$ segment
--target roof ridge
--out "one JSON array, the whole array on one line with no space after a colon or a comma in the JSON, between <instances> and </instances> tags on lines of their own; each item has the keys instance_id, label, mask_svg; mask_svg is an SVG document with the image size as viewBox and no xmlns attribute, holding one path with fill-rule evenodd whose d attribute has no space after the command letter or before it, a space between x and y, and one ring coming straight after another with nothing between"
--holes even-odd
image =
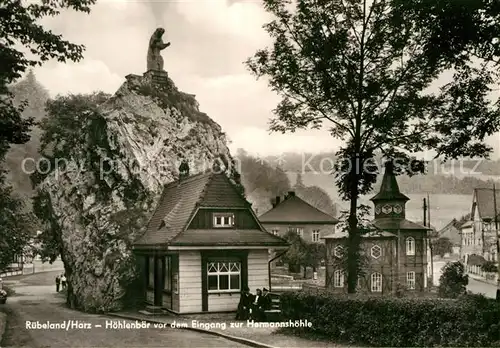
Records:
<instances>
[{"instance_id":1,"label":"roof ridge","mask_svg":"<svg viewBox=\"0 0 500 348\"><path fill-rule=\"evenodd\" d=\"M331 215L332 214L327 213L324 211L314 206L296 195L295 196L291 196L297 198L307 205L326 215L335 219L337 218Z\"/></svg>"},{"instance_id":2,"label":"roof ridge","mask_svg":"<svg viewBox=\"0 0 500 348\"><path fill-rule=\"evenodd\" d=\"M173 241L181 235L188 227L195 214L196 214L199 208L199 204L202 200L206 192L206 189L213 178L213 171L209 170L202 173L205 175L201 175L200 178L203 178L208 177L208 178L195 203L194 207L190 213L188 218L180 230L172 239L172 241Z\"/></svg>"},{"instance_id":3,"label":"roof ridge","mask_svg":"<svg viewBox=\"0 0 500 348\"><path fill-rule=\"evenodd\" d=\"M204 198L207 192L207 189L209 185L213 180L215 176L215 173L211 172L212 175L210 175L202 190L198 198L195 206L197 207Z\"/></svg>"}]
</instances>

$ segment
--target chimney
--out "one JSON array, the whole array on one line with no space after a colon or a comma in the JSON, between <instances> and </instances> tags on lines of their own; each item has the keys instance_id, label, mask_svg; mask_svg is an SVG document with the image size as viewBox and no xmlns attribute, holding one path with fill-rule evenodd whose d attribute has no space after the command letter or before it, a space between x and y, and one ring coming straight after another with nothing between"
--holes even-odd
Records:
<instances>
[{"instance_id":1,"label":"chimney","mask_svg":"<svg viewBox=\"0 0 500 348\"><path fill-rule=\"evenodd\" d=\"M276 196L275 201L276 199L276 205L279 205L281 201L281 197L280 196Z\"/></svg>"},{"instance_id":2,"label":"chimney","mask_svg":"<svg viewBox=\"0 0 500 348\"><path fill-rule=\"evenodd\" d=\"M292 197L295 196L295 192L293 191L289 191L288 193L288 197Z\"/></svg>"},{"instance_id":3,"label":"chimney","mask_svg":"<svg viewBox=\"0 0 500 348\"><path fill-rule=\"evenodd\" d=\"M276 204L276 200L277 199L273 198L270 200L272 207L272 208L276 207L277 203Z\"/></svg>"},{"instance_id":4,"label":"chimney","mask_svg":"<svg viewBox=\"0 0 500 348\"><path fill-rule=\"evenodd\" d=\"M179 181L181 181L189 176L189 166L187 161L185 160L183 160L180 165L179 168Z\"/></svg>"}]
</instances>

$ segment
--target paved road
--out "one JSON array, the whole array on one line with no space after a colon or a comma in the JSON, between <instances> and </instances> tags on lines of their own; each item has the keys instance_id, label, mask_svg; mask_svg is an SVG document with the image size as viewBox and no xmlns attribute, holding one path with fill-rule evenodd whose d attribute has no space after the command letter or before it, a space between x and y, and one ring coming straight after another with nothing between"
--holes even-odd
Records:
<instances>
[{"instance_id":1,"label":"paved road","mask_svg":"<svg viewBox=\"0 0 500 348\"><path fill-rule=\"evenodd\" d=\"M469 283L466 289L477 294L482 294L487 297L494 298L496 297L496 286L494 285L478 281L470 277L469 278ZM439 284L439 278L441 274L441 268L447 263L443 261L434 261L434 282L436 285Z\"/></svg>"},{"instance_id":2,"label":"paved road","mask_svg":"<svg viewBox=\"0 0 500 348\"><path fill-rule=\"evenodd\" d=\"M114 330L105 328L106 322L112 323L125 322L122 320L99 315L86 314L66 308L64 296L55 293L55 285L46 285L52 282L58 272L48 272L44 274L37 274L20 278L14 283L5 279L16 291L16 295L8 298L8 303L3 307L9 316L8 328L0 347L34 347L38 348L59 347L248 347L243 345L215 336L184 330L167 328L163 329L154 328L144 329L118 329ZM27 322L35 322L44 323L49 322L57 323L70 320L92 325L92 329L84 328L64 330L51 329L31 330L26 328ZM103 325L96 329L95 325Z\"/></svg>"}]
</instances>

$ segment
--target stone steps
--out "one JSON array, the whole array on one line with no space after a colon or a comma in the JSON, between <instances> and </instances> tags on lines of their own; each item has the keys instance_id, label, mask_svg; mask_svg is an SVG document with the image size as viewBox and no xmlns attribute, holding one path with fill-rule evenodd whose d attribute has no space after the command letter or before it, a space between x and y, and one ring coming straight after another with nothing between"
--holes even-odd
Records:
<instances>
[{"instance_id":1,"label":"stone steps","mask_svg":"<svg viewBox=\"0 0 500 348\"><path fill-rule=\"evenodd\" d=\"M147 305L144 310L140 310L139 313L146 315L158 315L169 314L169 312L163 309L159 306L155 306Z\"/></svg>"}]
</instances>

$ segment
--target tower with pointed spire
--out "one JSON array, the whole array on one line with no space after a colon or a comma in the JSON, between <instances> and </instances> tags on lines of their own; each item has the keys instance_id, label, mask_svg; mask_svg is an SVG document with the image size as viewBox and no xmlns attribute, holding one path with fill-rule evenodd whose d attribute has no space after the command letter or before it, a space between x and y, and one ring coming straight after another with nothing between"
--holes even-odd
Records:
<instances>
[{"instance_id":1,"label":"tower with pointed spire","mask_svg":"<svg viewBox=\"0 0 500 348\"><path fill-rule=\"evenodd\" d=\"M387 161L385 165L385 170L379 192L370 200L374 203L375 219L367 226L367 230L362 236L361 246L362 252L366 257L363 262L361 276L358 280L357 291L383 295L389 295L404 292L422 292L428 290L427 277L427 262L428 228L419 224L406 219L406 204L410 199L400 191L396 178L393 161ZM327 255L325 275L326 287L336 292L345 292L346 288L343 265L335 261L343 257L348 235L343 232L324 237L327 250Z\"/></svg>"},{"instance_id":2,"label":"tower with pointed spire","mask_svg":"<svg viewBox=\"0 0 500 348\"><path fill-rule=\"evenodd\" d=\"M410 200L408 197L401 193L398 185L394 171L394 165L392 161L388 161L385 165L385 170L380 190L371 200L374 203L375 219L382 219L386 218L399 219L405 219L405 208L406 202Z\"/></svg>"}]
</instances>

